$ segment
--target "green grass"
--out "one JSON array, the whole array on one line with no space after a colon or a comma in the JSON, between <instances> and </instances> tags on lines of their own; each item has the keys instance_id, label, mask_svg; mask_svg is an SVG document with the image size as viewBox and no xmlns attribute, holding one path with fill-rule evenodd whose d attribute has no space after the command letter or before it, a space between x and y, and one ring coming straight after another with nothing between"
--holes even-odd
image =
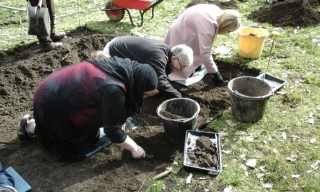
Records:
<instances>
[{"instance_id":1,"label":"green grass","mask_svg":"<svg viewBox=\"0 0 320 192\"><path fill-rule=\"evenodd\" d=\"M157 192L163 190L165 186L164 181L160 180L156 180L152 182L148 190L150 192Z\"/></svg>"},{"instance_id":2,"label":"green grass","mask_svg":"<svg viewBox=\"0 0 320 192\"><path fill-rule=\"evenodd\" d=\"M213 131L225 134L221 140L223 149L222 159L223 163L223 171L214 179L206 177L202 174L194 174L191 184L186 185L185 180L189 173L182 169L182 155L178 154L172 166L174 172L161 181L153 181L148 190L153 192L167 190L166 181L170 181L176 185L170 187L170 191L221 191L228 187L232 187L233 191L302 191L311 192L320 191L319 181L320 157L319 153L320 147L320 117L319 113L320 107L320 26L301 28L284 27L280 37L276 39L273 50L270 55L272 40L267 37L261 58L254 60L238 58L237 53L237 37L236 32L226 36L219 36L214 43L214 47L224 43L233 48L231 59L219 56L214 59L237 63L242 63L278 77L287 81L286 86L281 91L287 95L275 95L268 100L263 119L256 123L240 123L233 120L230 109L226 109L222 117L214 121L211 127ZM166 0L156 7L154 19L150 20L151 12L147 12L144 16L144 24L141 28L131 26L127 13L123 20L118 23L110 22L104 12L100 10L107 1L97 0L95 6L92 0L77 1L73 0L60 0L57 4L57 26L59 31L70 31L80 26L85 26L101 33L112 34L130 33L136 35L150 37L161 41L173 20L184 10L190 0ZM27 25L25 21L25 12L0 8L0 51L10 50L17 46L37 41L35 37L27 35ZM242 25L247 26L257 25L265 27L270 33L275 29L270 25L263 23L256 23L245 18L250 12L266 4L264 0L257 0L243 3L236 1L243 16ZM1 4L21 8L25 6L25 1L2 0ZM255 168L250 168L245 165L248 159L257 159L257 164ZM135 22L139 22L139 13L135 10L130 10ZM264 188L264 184L272 184L271 190ZM234 121L235 125L231 126L229 121ZM311 139L316 139L315 143L310 143ZM314 124L308 122L312 117Z\"/></svg>"}]
</instances>

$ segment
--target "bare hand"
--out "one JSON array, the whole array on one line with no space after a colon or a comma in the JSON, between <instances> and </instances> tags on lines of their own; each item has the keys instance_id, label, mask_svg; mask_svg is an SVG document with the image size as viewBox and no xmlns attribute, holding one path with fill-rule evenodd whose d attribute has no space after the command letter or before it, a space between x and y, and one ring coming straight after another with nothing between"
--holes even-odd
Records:
<instances>
[{"instance_id":1,"label":"bare hand","mask_svg":"<svg viewBox=\"0 0 320 192\"><path fill-rule=\"evenodd\" d=\"M135 151L131 151L132 155L133 158L137 159L141 159L146 157L146 153L145 153L144 149L139 146L138 147Z\"/></svg>"}]
</instances>

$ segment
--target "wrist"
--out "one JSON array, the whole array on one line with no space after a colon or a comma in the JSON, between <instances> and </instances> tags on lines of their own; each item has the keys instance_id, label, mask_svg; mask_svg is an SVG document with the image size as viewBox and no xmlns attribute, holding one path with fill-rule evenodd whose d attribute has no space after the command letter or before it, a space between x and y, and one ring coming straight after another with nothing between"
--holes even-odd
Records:
<instances>
[{"instance_id":1,"label":"wrist","mask_svg":"<svg viewBox=\"0 0 320 192\"><path fill-rule=\"evenodd\" d=\"M132 152L134 152L138 150L138 146L128 135L124 142L116 144L116 145L120 146L120 147Z\"/></svg>"},{"instance_id":2,"label":"wrist","mask_svg":"<svg viewBox=\"0 0 320 192\"><path fill-rule=\"evenodd\" d=\"M145 153L144 149L143 149L138 145L128 136L127 136L126 140L124 142L117 144L119 146L131 152L133 158L138 159L144 158L145 157Z\"/></svg>"}]
</instances>

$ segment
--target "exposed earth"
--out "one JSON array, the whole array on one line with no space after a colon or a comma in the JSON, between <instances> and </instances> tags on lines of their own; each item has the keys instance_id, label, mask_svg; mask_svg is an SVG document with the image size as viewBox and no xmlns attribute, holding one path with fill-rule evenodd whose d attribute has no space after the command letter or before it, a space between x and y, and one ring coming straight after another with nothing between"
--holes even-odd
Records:
<instances>
[{"instance_id":1,"label":"exposed earth","mask_svg":"<svg viewBox=\"0 0 320 192\"><path fill-rule=\"evenodd\" d=\"M163 171L172 164L176 153L182 153L183 145L173 145L166 139L161 121L156 112L156 108L166 99L160 95L145 99L142 114L133 118L140 127L134 131L128 130L128 134L136 140L139 145L143 146L148 154L152 154L155 158L143 160L135 160L131 158L130 153L112 145L95 155L80 162L69 164L50 163L44 160L46 156L36 142L22 143L18 141L16 135L20 118L27 113L32 114L32 104L33 92L41 80L60 67L88 59L93 51L103 48L112 37L92 32L84 29L79 29L69 34L63 41L66 47L46 52L42 50L35 44L31 44L25 47L17 48L14 53L6 57L0 67L1 73L0 91L1 119L2 124L0 150L1 162L6 166L13 166L30 184L34 191L44 191L48 190L63 191L145 191L152 177ZM190 87L174 84L176 88L182 92L183 96L193 99L199 103L201 107L200 113L197 120L199 125L207 118L219 113L230 105L226 86L222 85L218 86L213 83L210 76L206 76L202 81ZM260 71L253 69L247 69L243 66L238 64L218 63L221 72L227 79L245 75L257 76Z\"/></svg>"},{"instance_id":2,"label":"exposed earth","mask_svg":"<svg viewBox=\"0 0 320 192\"><path fill-rule=\"evenodd\" d=\"M320 13L315 10L319 5L319 0L287 0L268 6L263 7L256 11L251 13L248 18L253 20L257 22L263 23L265 22L270 24L276 27L285 27L289 26L296 27L305 27L317 25L320 21Z\"/></svg>"},{"instance_id":3,"label":"exposed earth","mask_svg":"<svg viewBox=\"0 0 320 192\"><path fill-rule=\"evenodd\" d=\"M50 163L44 160L45 156L43 152L36 142L23 143L17 140L17 130L20 119L26 113L32 114L32 100L34 91L42 79L60 67L88 59L93 51L100 49L112 38L119 35L107 36L80 28L69 33L67 38L63 39L64 47L56 50L42 51L36 43L27 45L1 55L0 74L0 120L1 124L0 135L0 161L6 167L12 166L15 170L21 174L32 187L32 191L146 191L153 177L164 170L174 162L175 153L183 153L183 145L173 145L166 139L163 127L159 118L156 113L156 107L166 99L160 95L148 98L144 101L142 114L133 118L140 127L135 130L127 130L129 135L150 154L155 157L143 160L134 160L128 152L112 145L91 157L80 162L68 164ZM200 104L201 109L197 120L198 124L226 109L230 106L226 85L215 85L209 75L195 85L187 87L172 83L183 95L196 101ZM259 70L249 69L239 63L224 63L220 61L216 61L220 71L226 80L245 75L255 76L259 75ZM170 186L176 185L168 176L165 180L166 191L170 191Z\"/></svg>"},{"instance_id":4,"label":"exposed earth","mask_svg":"<svg viewBox=\"0 0 320 192\"><path fill-rule=\"evenodd\" d=\"M275 27L285 27L289 26L296 27L305 27L317 25L320 21L320 12L315 10L319 7L320 1L318 0L280 0L279 2L274 4L270 4L266 3L265 6L257 6L260 8L248 15L248 19L261 23L268 23ZM196 4L203 3L213 3L224 9L234 9L238 10L237 0L223 1L211 0L194 0L185 7L189 7ZM241 2L246 3L246 0L238 0Z\"/></svg>"}]
</instances>

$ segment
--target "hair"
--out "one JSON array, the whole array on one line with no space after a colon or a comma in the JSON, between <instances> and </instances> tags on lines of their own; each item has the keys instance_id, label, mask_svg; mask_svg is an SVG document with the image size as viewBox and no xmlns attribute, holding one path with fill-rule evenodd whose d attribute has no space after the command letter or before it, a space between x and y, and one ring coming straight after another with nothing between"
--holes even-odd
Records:
<instances>
[{"instance_id":1,"label":"hair","mask_svg":"<svg viewBox=\"0 0 320 192\"><path fill-rule=\"evenodd\" d=\"M174 54L179 60L181 62L186 66L184 67L190 67L192 65L193 61L193 51L190 47L183 44L178 45L174 46L170 50L173 56Z\"/></svg>"},{"instance_id":2,"label":"hair","mask_svg":"<svg viewBox=\"0 0 320 192\"><path fill-rule=\"evenodd\" d=\"M229 29L233 29L235 30L239 28L240 26L240 19L241 15L237 10L229 9L225 9L227 10L223 10L223 12L219 18L218 19L219 28L218 32L223 31Z\"/></svg>"},{"instance_id":3,"label":"hair","mask_svg":"<svg viewBox=\"0 0 320 192\"><path fill-rule=\"evenodd\" d=\"M92 53L91 54L91 58L94 59L99 59L108 58L111 56L102 51L96 51Z\"/></svg>"}]
</instances>

